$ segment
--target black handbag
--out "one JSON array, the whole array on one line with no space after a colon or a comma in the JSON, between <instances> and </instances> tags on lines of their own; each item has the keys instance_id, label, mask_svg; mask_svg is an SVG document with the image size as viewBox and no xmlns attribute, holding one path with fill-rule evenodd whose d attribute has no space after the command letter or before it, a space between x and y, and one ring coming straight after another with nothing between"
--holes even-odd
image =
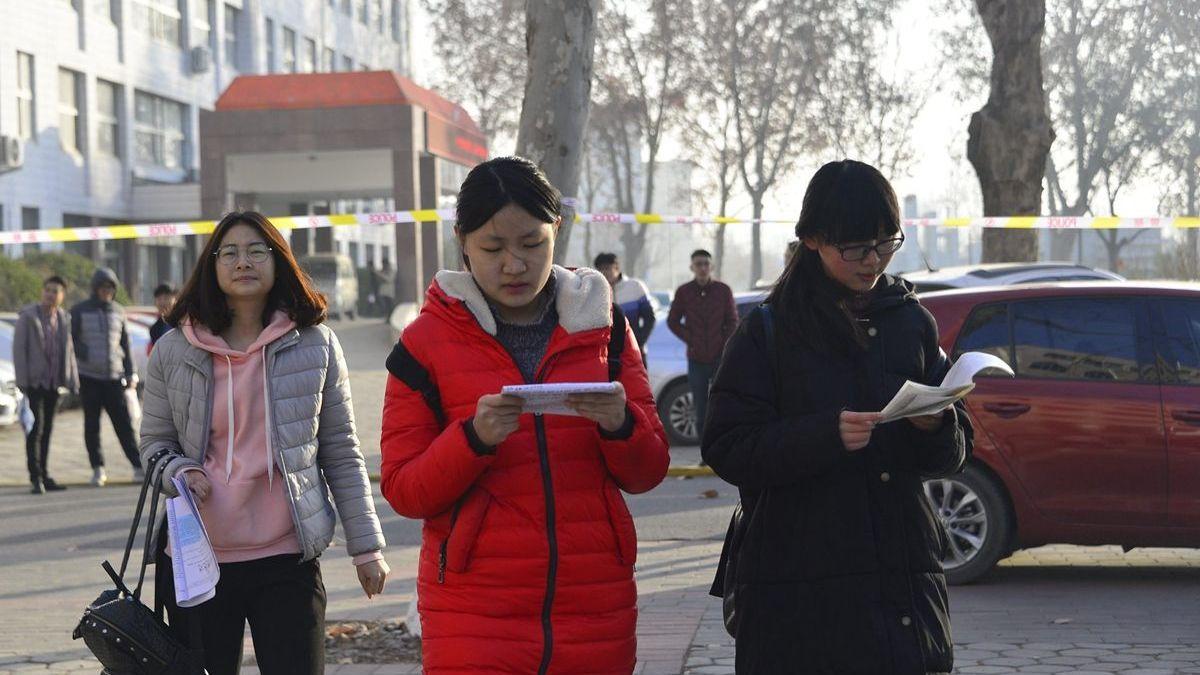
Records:
<instances>
[{"instance_id":1,"label":"black handbag","mask_svg":"<svg viewBox=\"0 0 1200 675\"><path fill-rule=\"evenodd\" d=\"M115 588L103 592L85 610L72 635L73 639L83 639L87 647L102 665L104 675L204 675L203 654L200 645L200 621L188 621L191 645L181 643L162 620L161 610L154 612L139 600L151 552L152 532L161 490L161 471L155 470L159 459L170 453L164 450L153 458L148 464L119 573L106 560L101 565L115 583ZM142 560L137 586L132 592L123 581L148 493L151 499Z\"/></svg>"}]
</instances>

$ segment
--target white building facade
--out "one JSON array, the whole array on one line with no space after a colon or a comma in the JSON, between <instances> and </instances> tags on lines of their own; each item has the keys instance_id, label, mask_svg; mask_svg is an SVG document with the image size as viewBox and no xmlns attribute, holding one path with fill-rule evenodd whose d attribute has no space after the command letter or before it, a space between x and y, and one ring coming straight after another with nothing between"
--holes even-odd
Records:
<instances>
[{"instance_id":1,"label":"white building facade","mask_svg":"<svg viewBox=\"0 0 1200 675\"><path fill-rule=\"evenodd\" d=\"M45 229L194 219L199 216L199 111L209 110L234 77L245 74L387 69L407 75L411 68L411 0L0 0L0 136L19 142L19 157L4 151L0 167L0 225L4 230ZM181 282L190 264L187 241L165 238L148 241L79 242L64 246L117 269L137 302L147 301L154 285L162 281Z\"/></svg>"}]
</instances>

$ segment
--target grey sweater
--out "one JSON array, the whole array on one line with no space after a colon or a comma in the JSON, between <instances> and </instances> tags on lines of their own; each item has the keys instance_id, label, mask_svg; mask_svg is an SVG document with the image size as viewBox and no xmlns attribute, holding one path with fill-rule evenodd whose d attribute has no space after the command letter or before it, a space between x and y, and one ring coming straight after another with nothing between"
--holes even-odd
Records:
<instances>
[{"instance_id":1,"label":"grey sweater","mask_svg":"<svg viewBox=\"0 0 1200 675\"><path fill-rule=\"evenodd\" d=\"M501 318L494 304L489 301L489 305L497 326L496 339L512 356L526 383L533 383L537 375L536 370L546 352L552 334L559 321L558 313L555 307L555 277L551 275L545 288L538 300L541 305L539 315L533 322L525 324L508 323Z\"/></svg>"}]
</instances>

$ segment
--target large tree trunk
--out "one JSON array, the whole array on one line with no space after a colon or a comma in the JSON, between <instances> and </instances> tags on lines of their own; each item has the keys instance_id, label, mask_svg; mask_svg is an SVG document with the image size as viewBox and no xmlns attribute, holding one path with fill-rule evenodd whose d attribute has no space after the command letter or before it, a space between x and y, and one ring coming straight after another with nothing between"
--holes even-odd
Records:
<instances>
[{"instance_id":1,"label":"large tree trunk","mask_svg":"<svg viewBox=\"0 0 1200 675\"><path fill-rule=\"evenodd\" d=\"M1048 115L1042 77L1041 42L1045 21L1045 0L974 0L992 45L991 89L987 104L971 116L967 153L980 181L985 216L1008 216L1037 215L1040 210L1042 182L1048 154L1054 135ZM983 232L983 262L1036 261L1038 250L1038 232L1030 230L988 229Z\"/></svg>"},{"instance_id":2,"label":"large tree trunk","mask_svg":"<svg viewBox=\"0 0 1200 675\"><path fill-rule=\"evenodd\" d=\"M528 70L518 134L516 152L538 164L550 180L565 196L574 197L579 185L582 151L591 98L596 18L598 0L528 0L526 7L526 50L528 57ZM567 255L575 211L574 205L565 205L563 222L556 245L555 261L561 262Z\"/></svg>"},{"instance_id":3,"label":"large tree trunk","mask_svg":"<svg viewBox=\"0 0 1200 675\"><path fill-rule=\"evenodd\" d=\"M763 273L761 234L764 193L755 193L751 195L752 201L752 234L751 271L749 283L751 287L757 286Z\"/></svg>"}]
</instances>

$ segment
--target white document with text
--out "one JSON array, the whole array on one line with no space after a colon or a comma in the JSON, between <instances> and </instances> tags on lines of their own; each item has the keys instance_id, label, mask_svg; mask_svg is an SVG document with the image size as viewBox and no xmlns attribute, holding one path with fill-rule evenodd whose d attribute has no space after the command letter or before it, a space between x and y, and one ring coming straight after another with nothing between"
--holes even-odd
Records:
<instances>
[{"instance_id":1,"label":"white document with text","mask_svg":"<svg viewBox=\"0 0 1200 675\"><path fill-rule=\"evenodd\" d=\"M182 476L177 476L172 480L180 496L167 499L166 504L176 605L184 608L196 606L214 597L219 575L219 567L207 533L190 490Z\"/></svg>"},{"instance_id":2,"label":"white document with text","mask_svg":"<svg viewBox=\"0 0 1200 675\"><path fill-rule=\"evenodd\" d=\"M618 388L615 382L562 383L503 386L501 394L516 396L524 399L523 413L578 416L578 413L567 405L567 397L573 394L614 393Z\"/></svg>"},{"instance_id":3,"label":"white document with text","mask_svg":"<svg viewBox=\"0 0 1200 675\"><path fill-rule=\"evenodd\" d=\"M974 378L979 372L990 369L1000 370L1010 376L1014 374L1009 365L999 357L979 352L962 353L938 387L907 381L881 412L883 416L879 423L891 422L904 418L936 414L945 410L968 395L975 387Z\"/></svg>"}]
</instances>

